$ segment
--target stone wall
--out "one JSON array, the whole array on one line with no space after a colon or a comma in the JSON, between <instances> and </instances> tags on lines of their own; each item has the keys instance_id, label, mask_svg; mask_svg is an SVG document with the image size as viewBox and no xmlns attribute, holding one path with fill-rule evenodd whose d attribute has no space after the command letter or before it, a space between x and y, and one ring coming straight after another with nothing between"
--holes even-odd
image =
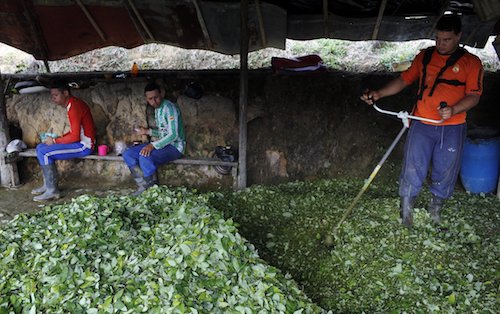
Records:
<instances>
[{"instance_id":1,"label":"stone wall","mask_svg":"<svg viewBox=\"0 0 500 314\"><path fill-rule=\"evenodd\" d=\"M403 125L399 121L379 113L359 101L361 90L367 87L376 88L389 80L395 75L382 73L362 74L330 72L289 75L276 75L263 70L250 72L249 88L248 141L248 184L271 184L287 181L342 176L364 177L369 174ZM188 156L211 156L217 145L238 144L238 122L239 80L238 71L180 72L157 76L157 80L166 87L168 98L177 102L181 109L186 127ZM143 91L146 78L123 80L93 80L90 87L73 91L74 95L84 100L90 105L97 127L97 141L112 146L119 140L129 143L135 140L131 131L134 125L148 125L153 113L144 100ZM66 131L68 126L65 110L52 104L48 93L14 95L7 100L7 114L9 122L23 130L23 139L31 148L37 144L37 133L49 131L60 134ZM231 187L231 177L218 174L212 167L170 166L163 166L159 174L161 183L202 187ZM59 163L60 172L66 176L124 181L130 180L126 167L120 162L111 162L74 160ZM469 121L471 125L489 126L500 129L500 93L500 74L487 72L485 79L485 93L479 106L470 112ZM398 95L382 100L379 106L392 110L410 110L415 98L415 88L411 87ZM204 87L204 96L197 100L182 95L183 87L195 79ZM38 171L35 161L20 163L25 180ZM397 162L401 156L401 143L389 159Z\"/></svg>"}]
</instances>

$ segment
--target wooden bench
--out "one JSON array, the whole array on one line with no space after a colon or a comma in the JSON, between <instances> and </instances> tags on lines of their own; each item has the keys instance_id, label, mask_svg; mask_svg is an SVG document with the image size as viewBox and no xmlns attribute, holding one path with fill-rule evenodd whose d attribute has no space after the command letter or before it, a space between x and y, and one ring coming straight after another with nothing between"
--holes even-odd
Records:
<instances>
[{"instance_id":1,"label":"wooden bench","mask_svg":"<svg viewBox=\"0 0 500 314\"><path fill-rule=\"evenodd\" d=\"M218 159L211 158L197 157L183 157L183 158L175 160L169 163L170 164L190 165L209 166L214 166L231 167L231 174L233 178L233 188L237 189L238 162L223 161ZM79 159L90 159L95 160L114 161L118 161L123 162L123 157L111 154L105 156L101 156L92 154L87 156L76 158ZM35 149L28 149L18 153L18 156L23 157L37 157Z\"/></svg>"}]
</instances>

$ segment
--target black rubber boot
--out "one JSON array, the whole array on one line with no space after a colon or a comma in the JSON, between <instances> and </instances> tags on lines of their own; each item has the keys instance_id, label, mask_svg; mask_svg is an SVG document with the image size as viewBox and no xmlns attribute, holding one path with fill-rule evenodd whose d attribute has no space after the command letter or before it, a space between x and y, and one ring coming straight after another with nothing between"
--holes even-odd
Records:
<instances>
[{"instance_id":1,"label":"black rubber boot","mask_svg":"<svg viewBox=\"0 0 500 314\"><path fill-rule=\"evenodd\" d=\"M440 213L444 204L444 199L434 195L431 198L428 209L428 211L434 223L438 224L441 222Z\"/></svg>"},{"instance_id":2,"label":"black rubber boot","mask_svg":"<svg viewBox=\"0 0 500 314\"><path fill-rule=\"evenodd\" d=\"M156 183L157 185L157 180L155 175L154 174L152 175L144 178L144 179L146 183L146 189L147 189L155 185Z\"/></svg>"},{"instance_id":3,"label":"black rubber boot","mask_svg":"<svg viewBox=\"0 0 500 314\"><path fill-rule=\"evenodd\" d=\"M139 178L143 176L142 171L139 166L132 166L134 167L129 167L129 169L133 178Z\"/></svg>"},{"instance_id":4,"label":"black rubber boot","mask_svg":"<svg viewBox=\"0 0 500 314\"><path fill-rule=\"evenodd\" d=\"M31 194L35 195L39 195L44 193L45 192L47 188L46 187L45 176L43 176L43 185L40 187L36 188L31 191Z\"/></svg>"},{"instance_id":5,"label":"black rubber boot","mask_svg":"<svg viewBox=\"0 0 500 314\"><path fill-rule=\"evenodd\" d=\"M132 193L132 196L136 196L139 195L146 190L146 182L143 177L141 169L137 166L133 166L135 167L130 167L129 169L133 178L136 183L137 187L136 191Z\"/></svg>"},{"instance_id":6,"label":"black rubber boot","mask_svg":"<svg viewBox=\"0 0 500 314\"><path fill-rule=\"evenodd\" d=\"M33 200L36 201L44 201L49 200L56 199L60 198L60 192L58 188L57 170L55 164L50 165L45 165L41 166L43 173L45 185L46 190L40 195L34 197Z\"/></svg>"},{"instance_id":7,"label":"black rubber boot","mask_svg":"<svg viewBox=\"0 0 500 314\"><path fill-rule=\"evenodd\" d=\"M402 197L401 196L400 205L400 215L402 220L402 224L407 228L411 228L413 223L413 212L412 214L415 197L411 197L406 196Z\"/></svg>"},{"instance_id":8,"label":"black rubber boot","mask_svg":"<svg viewBox=\"0 0 500 314\"><path fill-rule=\"evenodd\" d=\"M154 175L153 175L146 177L134 178L135 182L136 181L138 188L134 193L132 193L133 196L137 196L139 195L149 188L155 185L156 184L156 180Z\"/></svg>"},{"instance_id":9,"label":"black rubber boot","mask_svg":"<svg viewBox=\"0 0 500 314\"><path fill-rule=\"evenodd\" d=\"M135 181L137 186L137 190L131 194L133 195L131 196L137 196L139 195L146 190L146 183L144 179L145 178L139 177L141 178L134 178Z\"/></svg>"}]
</instances>

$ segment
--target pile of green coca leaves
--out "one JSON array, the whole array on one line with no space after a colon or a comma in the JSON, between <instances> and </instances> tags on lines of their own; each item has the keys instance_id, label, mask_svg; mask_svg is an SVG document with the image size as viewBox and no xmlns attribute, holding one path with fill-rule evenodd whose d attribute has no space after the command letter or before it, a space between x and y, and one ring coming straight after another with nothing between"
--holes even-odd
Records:
<instances>
[{"instance_id":1,"label":"pile of green coca leaves","mask_svg":"<svg viewBox=\"0 0 500 314\"><path fill-rule=\"evenodd\" d=\"M500 220L500 201L492 195L474 195L458 190L444 206L442 225L433 224L425 208L430 196L425 189L417 200L414 212L414 228L409 230L401 226L398 210L399 202L396 182L372 183L339 230L337 238L332 238L333 230L363 184L361 180L325 180L314 182L294 182L271 187L255 186L239 192L225 191L202 194L184 189L152 188L139 197L113 196L103 197L81 196L66 204L50 206L35 214L22 214L0 228L0 313L290 313L321 313L327 311L338 313L495 313L498 309L500 250L499 224Z\"/></svg>"},{"instance_id":2,"label":"pile of green coca leaves","mask_svg":"<svg viewBox=\"0 0 500 314\"><path fill-rule=\"evenodd\" d=\"M0 227L0 313L250 313L322 313L322 309L312 303L289 277L260 259L253 246L240 236L232 219L223 219L222 213L208 206L208 195L198 195L183 189L170 190L166 188L153 187L139 197L111 196L103 198L80 196L67 204L50 206L35 214L17 216L14 220Z\"/></svg>"},{"instance_id":3,"label":"pile of green coca leaves","mask_svg":"<svg viewBox=\"0 0 500 314\"><path fill-rule=\"evenodd\" d=\"M332 238L333 230L363 184L361 180L326 180L311 183L297 182L271 187L256 186L242 192L213 193L211 200L213 206L221 210L239 224L239 232L257 248L261 257L292 276L304 289L307 295L323 308L337 313L498 313L499 306L500 266L500 201L493 195L474 195L458 190L444 206L441 226L435 226L425 208L431 196L425 187L415 205L413 230L408 230L401 225L398 212L399 202L396 182L373 183L357 204L352 213L342 225L336 238Z\"/></svg>"}]
</instances>

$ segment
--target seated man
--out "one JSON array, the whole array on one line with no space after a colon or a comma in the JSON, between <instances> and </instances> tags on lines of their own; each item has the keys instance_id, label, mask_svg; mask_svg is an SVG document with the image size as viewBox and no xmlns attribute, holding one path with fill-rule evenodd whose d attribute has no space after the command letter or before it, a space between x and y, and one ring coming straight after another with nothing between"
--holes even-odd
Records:
<instances>
[{"instance_id":1,"label":"seated man","mask_svg":"<svg viewBox=\"0 0 500 314\"><path fill-rule=\"evenodd\" d=\"M95 143L95 127L92 115L89 106L83 101L71 95L70 89L67 83L63 82L56 82L50 89L51 98L55 105L66 107L70 126L70 130L61 137L54 138L49 136L44 142L37 145L36 149L38 161L43 172L44 183L43 186L32 190L32 194L42 194L34 197L34 201L42 201L60 198L57 179L57 172L55 164L55 160L64 160L86 156L92 153Z\"/></svg>"},{"instance_id":2,"label":"seated man","mask_svg":"<svg viewBox=\"0 0 500 314\"><path fill-rule=\"evenodd\" d=\"M137 185L137 191L132 195L138 195L155 184L155 174L158 166L180 158L182 157L186 143L185 139L183 123L180 111L176 104L164 99L159 86L155 83L148 83L145 88L145 96L148 104L155 109L155 118L157 129L139 127L135 130L138 135L150 135L158 139L150 143L134 146L127 149L123 154L123 158L129 169Z\"/></svg>"}]
</instances>

